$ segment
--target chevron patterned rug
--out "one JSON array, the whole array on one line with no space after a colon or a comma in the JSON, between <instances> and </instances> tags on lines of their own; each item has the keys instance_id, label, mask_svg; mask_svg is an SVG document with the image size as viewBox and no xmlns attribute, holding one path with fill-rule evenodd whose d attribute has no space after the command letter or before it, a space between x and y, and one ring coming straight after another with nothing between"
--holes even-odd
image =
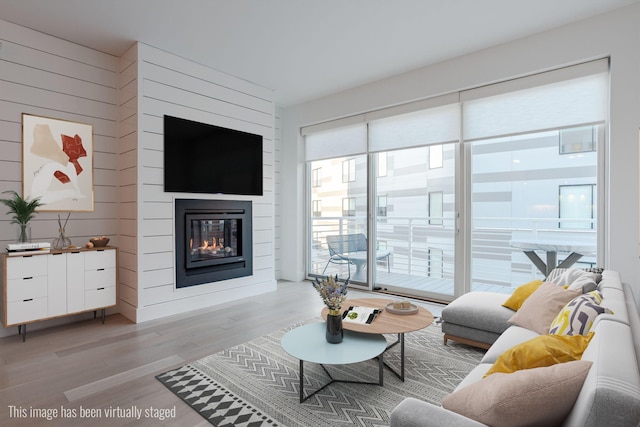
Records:
<instances>
[{"instance_id":1,"label":"chevron patterned rug","mask_svg":"<svg viewBox=\"0 0 640 427\"><path fill-rule=\"evenodd\" d=\"M296 325L209 356L195 362L157 376L158 380L215 426L270 427L293 427L388 426L391 410L406 397L410 396L439 405L442 399L479 363L484 351L450 341L444 347L441 328L435 324L423 330L405 334L405 382L401 381L385 367L384 386L335 382L303 402L299 404L299 361L283 351L279 343L284 333ZM334 378L377 382L377 360L357 364L326 367ZM305 363L304 387L305 395L323 386L329 379L321 366ZM384 359L397 373L400 368L400 349L398 345L385 352ZM396 341L397 335L387 336L389 342Z\"/></svg>"}]
</instances>

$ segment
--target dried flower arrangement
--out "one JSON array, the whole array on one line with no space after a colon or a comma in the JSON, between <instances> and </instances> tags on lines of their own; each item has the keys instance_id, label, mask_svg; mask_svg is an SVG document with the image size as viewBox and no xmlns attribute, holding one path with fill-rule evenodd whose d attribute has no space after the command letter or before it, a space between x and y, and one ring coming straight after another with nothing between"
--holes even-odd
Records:
<instances>
[{"instance_id":1,"label":"dried flower arrangement","mask_svg":"<svg viewBox=\"0 0 640 427\"><path fill-rule=\"evenodd\" d=\"M326 279L322 279L321 281L317 278L314 280L313 285L316 290L322 298L324 303L329 309L331 314L335 315L338 314L342 304L346 298L347 291L348 279L341 283L340 283L337 275L335 276L330 276Z\"/></svg>"}]
</instances>

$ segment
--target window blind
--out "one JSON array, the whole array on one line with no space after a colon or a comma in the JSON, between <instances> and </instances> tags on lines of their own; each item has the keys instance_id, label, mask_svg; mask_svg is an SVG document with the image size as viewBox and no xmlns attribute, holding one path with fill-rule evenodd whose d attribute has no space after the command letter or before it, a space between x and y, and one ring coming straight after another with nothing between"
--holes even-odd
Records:
<instances>
[{"instance_id":1,"label":"window blind","mask_svg":"<svg viewBox=\"0 0 640 427\"><path fill-rule=\"evenodd\" d=\"M369 151L373 152L390 150L459 141L460 129L460 122L459 103L429 109L371 121L369 125Z\"/></svg>"},{"instance_id":2,"label":"window blind","mask_svg":"<svg viewBox=\"0 0 640 427\"><path fill-rule=\"evenodd\" d=\"M603 123L607 116L608 86L608 61L602 60L576 66L462 92L461 99L463 106L463 138L468 141L486 138L513 135L529 132L592 124Z\"/></svg>"},{"instance_id":3,"label":"window blind","mask_svg":"<svg viewBox=\"0 0 640 427\"><path fill-rule=\"evenodd\" d=\"M305 160L309 161L348 156L366 153L367 145L367 129L366 124L361 123L355 125L345 126L308 134L305 137Z\"/></svg>"}]
</instances>

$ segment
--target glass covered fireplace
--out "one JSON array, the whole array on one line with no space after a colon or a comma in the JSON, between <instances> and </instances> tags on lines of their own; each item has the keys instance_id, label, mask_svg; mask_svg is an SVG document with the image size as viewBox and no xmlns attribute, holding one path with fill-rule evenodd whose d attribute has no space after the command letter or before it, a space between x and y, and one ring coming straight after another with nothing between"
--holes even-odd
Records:
<instances>
[{"instance_id":1,"label":"glass covered fireplace","mask_svg":"<svg viewBox=\"0 0 640 427\"><path fill-rule=\"evenodd\" d=\"M238 243L242 241L239 239L239 228L241 231L242 219L236 218L223 219L215 218L208 214L186 214L187 235L189 248L186 261L188 268L195 268L207 265L214 265L226 262L226 260L233 257L237 257L242 255L242 246Z\"/></svg>"},{"instance_id":2,"label":"glass covered fireplace","mask_svg":"<svg viewBox=\"0 0 640 427\"><path fill-rule=\"evenodd\" d=\"M176 199L175 217L176 225L176 284L177 288L252 275L252 214L250 201L207 200L191 199Z\"/></svg>"}]
</instances>

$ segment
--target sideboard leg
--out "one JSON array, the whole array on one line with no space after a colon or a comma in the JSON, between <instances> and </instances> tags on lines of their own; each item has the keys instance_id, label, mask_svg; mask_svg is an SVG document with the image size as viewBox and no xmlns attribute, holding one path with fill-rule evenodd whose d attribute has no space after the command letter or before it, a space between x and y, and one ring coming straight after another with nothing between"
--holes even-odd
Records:
<instances>
[{"instance_id":1,"label":"sideboard leg","mask_svg":"<svg viewBox=\"0 0 640 427\"><path fill-rule=\"evenodd\" d=\"M106 309L102 309L101 312L101 314L102 324L106 323L105 322L105 317Z\"/></svg>"},{"instance_id":2,"label":"sideboard leg","mask_svg":"<svg viewBox=\"0 0 640 427\"><path fill-rule=\"evenodd\" d=\"M27 341L26 340L27 325L25 324L20 328L19 326L19 329L21 329L22 337L23 342Z\"/></svg>"}]
</instances>

